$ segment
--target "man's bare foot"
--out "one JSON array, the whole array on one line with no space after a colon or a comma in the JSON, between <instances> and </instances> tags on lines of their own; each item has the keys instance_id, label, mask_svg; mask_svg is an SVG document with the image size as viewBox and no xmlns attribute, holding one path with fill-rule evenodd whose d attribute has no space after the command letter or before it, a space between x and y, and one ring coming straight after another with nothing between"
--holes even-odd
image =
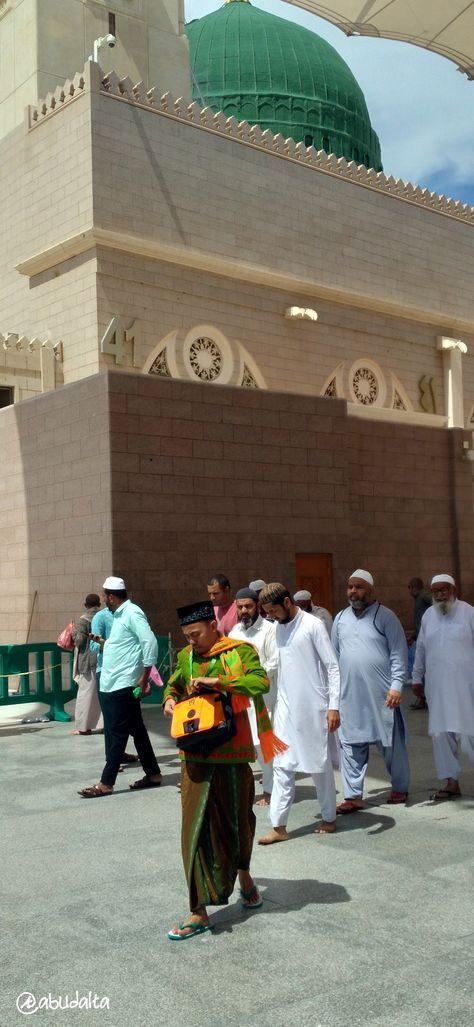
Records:
<instances>
[{"instance_id":1,"label":"man's bare foot","mask_svg":"<svg viewBox=\"0 0 474 1027\"><path fill-rule=\"evenodd\" d=\"M72 735L78 736L81 735L90 735L92 734L91 730L84 731L78 730L76 729L69 733Z\"/></svg>"},{"instance_id":2,"label":"man's bare foot","mask_svg":"<svg viewBox=\"0 0 474 1027\"><path fill-rule=\"evenodd\" d=\"M273 827L268 834L258 839L258 845L268 845L289 840L289 837L285 826Z\"/></svg>"},{"instance_id":3,"label":"man's bare foot","mask_svg":"<svg viewBox=\"0 0 474 1027\"><path fill-rule=\"evenodd\" d=\"M323 820L314 828L314 833L319 834L328 834L336 832L336 821L328 822Z\"/></svg>"},{"instance_id":4,"label":"man's bare foot","mask_svg":"<svg viewBox=\"0 0 474 1027\"><path fill-rule=\"evenodd\" d=\"M270 805L271 794L267 792L262 792L264 793L255 800L255 805L262 807Z\"/></svg>"},{"instance_id":5,"label":"man's bare foot","mask_svg":"<svg viewBox=\"0 0 474 1027\"><path fill-rule=\"evenodd\" d=\"M358 811L365 809L363 803L361 799L346 799L337 805L336 810L336 814L347 814Z\"/></svg>"}]
</instances>

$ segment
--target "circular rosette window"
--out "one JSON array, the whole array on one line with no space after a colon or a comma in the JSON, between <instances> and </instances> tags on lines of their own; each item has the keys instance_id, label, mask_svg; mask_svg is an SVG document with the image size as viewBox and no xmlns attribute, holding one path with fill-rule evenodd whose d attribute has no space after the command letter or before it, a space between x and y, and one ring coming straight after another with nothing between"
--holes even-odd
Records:
<instances>
[{"instance_id":1,"label":"circular rosette window","mask_svg":"<svg viewBox=\"0 0 474 1027\"><path fill-rule=\"evenodd\" d=\"M382 373L379 367L373 362L364 359L353 364L349 373L349 389L352 400L358 404L366 406L383 406L386 396L386 384Z\"/></svg>"},{"instance_id":2,"label":"circular rosette window","mask_svg":"<svg viewBox=\"0 0 474 1027\"><path fill-rule=\"evenodd\" d=\"M204 381L213 381L218 378L221 372L223 364L223 357L221 351L216 343L211 339L207 337L200 337L193 342L189 349L189 361L196 377Z\"/></svg>"},{"instance_id":3,"label":"circular rosette window","mask_svg":"<svg viewBox=\"0 0 474 1027\"><path fill-rule=\"evenodd\" d=\"M192 379L203 382L224 384L229 382L233 372L234 362L231 348L226 338L216 329L211 326L199 326L188 333L184 343L183 352L184 361L188 375Z\"/></svg>"}]
</instances>

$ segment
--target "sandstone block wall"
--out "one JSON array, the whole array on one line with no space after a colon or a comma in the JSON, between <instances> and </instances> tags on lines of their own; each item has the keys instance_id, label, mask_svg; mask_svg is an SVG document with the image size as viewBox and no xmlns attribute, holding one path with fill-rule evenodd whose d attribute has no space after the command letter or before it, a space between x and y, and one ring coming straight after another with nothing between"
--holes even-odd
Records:
<instances>
[{"instance_id":1,"label":"sandstone block wall","mask_svg":"<svg viewBox=\"0 0 474 1027\"><path fill-rule=\"evenodd\" d=\"M204 595L207 577L217 570L228 574L236 588L257 576L295 584L295 553L332 553L335 610L344 605L346 576L357 566L367 566L375 575L379 600L394 608L410 626L411 606L406 585L415 573L427 579L441 569L456 574L466 600L474 601L474 570L470 464L462 458L463 431L371 424L347 416L344 402L280 393L207 386L112 371L0 412L0 448L5 487L0 498L1 579L0 598L0 641L24 642L32 598L37 591L31 640L54 639L69 617L78 613L85 593L99 589L106 573L123 574L134 599L145 608L155 629L176 632L175 607Z\"/></svg>"}]
</instances>

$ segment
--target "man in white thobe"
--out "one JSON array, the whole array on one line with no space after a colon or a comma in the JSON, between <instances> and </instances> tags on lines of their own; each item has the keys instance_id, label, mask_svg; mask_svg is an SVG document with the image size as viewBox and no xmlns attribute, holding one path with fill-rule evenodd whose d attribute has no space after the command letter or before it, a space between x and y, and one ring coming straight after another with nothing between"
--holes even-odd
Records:
<instances>
[{"instance_id":1,"label":"man in white thobe","mask_svg":"<svg viewBox=\"0 0 474 1027\"><path fill-rule=\"evenodd\" d=\"M288 746L288 750L275 758L273 788L270 805L271 830L259 840L259 844L266 845L288 840L287 823L295 792L295 776L298 771L312 776L321 810L322 820L315 829L316 833L332 833L336 826L336 793L333 765L337 760L337 745L334 734L339 725L339 699L340 683L337 659L325 628L320 620L299 609L287 588L279 583L271 583L262 590L260 600L266 612L276 622L275 634L279 655L278 690L273 726L278 735Z\"/></svg>"},{"instance_id":2,"label":"man in white thobe","mask_svg":"<svg viewBox=\"0 0 474 1027\"><path fill-rule=\"evenodd\" d=\"M275 625L260 616L258 594L249 587L241 589L235 594L239 623L231 629L229 636L250 643L256 648L260 661L266 672L270 683L270 689L264 698L271 719L275 708L277 689L278 653L275 637ZM262 796L257 798L256 804L260 806L269 805L273 782L273 761L265 763L260 749L255 710L252 702L247 711L258 761L262 771Z\"/></svg>"},{"instance_id":3,"label":"man in white thobe","mask_svg":"<svg viewBox=\"0 0 474 1027\"><path fill-rule=\"evenodd\" d=\"M313 603L312 596L309 590L302 589L295 593L293 597L294 601L298 607L304 611L309 613L321 620L325 626L330 638L331 635L333 620L328 610Z\"/></svg>"},{"instance_id":4,"label":"man in white thobe","mask_svg":"<svg viewBox=\"0 0 474 1027\"><path fill-rule=\"evenodd\" d=\"M392 783L392 789L387 801L391 804L405 803L408 795L409 769L404 721L400 706L402 690L407 678L407 643L402 625L394 613L376 601L373 589L374 582L371 573L359 567L349 578L347 592L349 606L335 617L332 635L332 641L340 662L341 681L340 726L341 765L344 799L337 807L338 814L348 814L363 808L363 786L368 764L370 744L375 743L383 758Z\"/></svg>"},{"instance_id":5,"label":"man in white thobe","mask_svg":"<svg viewBox=\"0 0 474 1027\"><path fill-rule=\"evenodd\" d=\"M460 765L458 753L459 745L474 766L474 607L456 598L455 580L450 574L439 574L433 577L431 584L432 606L424 613L418 636L413 673L413 689L421 689L424 681L429 713L428 733L432 738L434 758L438 778L446 781L446 785L435 792L432 798L438 802L457 798L461 794L459 785Z\"/></svg>"}]
</instances>

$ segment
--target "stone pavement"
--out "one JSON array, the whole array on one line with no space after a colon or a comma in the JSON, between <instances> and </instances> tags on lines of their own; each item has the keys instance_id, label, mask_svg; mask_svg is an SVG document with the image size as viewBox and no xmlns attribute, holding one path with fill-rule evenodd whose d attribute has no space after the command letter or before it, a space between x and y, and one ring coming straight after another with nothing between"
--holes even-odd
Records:
<instances>
[{"instance_id":1,"label":"stone pavement","mask_svg":"<svg viewBox=\"0 0 474 1027\"><path fill-rule=\"evenodd\" d=\"M114 1027L472 1027L472 860L474 829L474 772L466 768L462 780L463 799L433 807L428 796L435 781L425 713L409 714L413 779L409 806L392 808L384 803L387 791L383 765L374 751L367 783L368 811L338 819L338 833L330 838L312 834L318 809L307 778L300 780L290 821L291 841L268 848L254 847L253 871L266 901L258 913L241 912L236 896L213 914L214 933L182 943L169 943L165 932L188 909L180 855L179 767L160 708L146 708L145 714L165 777L162 789L134 794L127 788L138 772L129 767L119 776L115 796L98 802L79 799L77 788L97 781L103 762L103 736L70 737L71 724L16 725L20 710L0 710L0 740L2 759L1 837L3 946L0 979L0 1027L19 1025L28 1014L41 1027L93 1024ZM16 997L25 992L45 996L108 998L109 1009L42 1010L23 1015L16 1009ZM258 809L257 835L267 829L267 811Z\"/></svg>"}]
</instances>

